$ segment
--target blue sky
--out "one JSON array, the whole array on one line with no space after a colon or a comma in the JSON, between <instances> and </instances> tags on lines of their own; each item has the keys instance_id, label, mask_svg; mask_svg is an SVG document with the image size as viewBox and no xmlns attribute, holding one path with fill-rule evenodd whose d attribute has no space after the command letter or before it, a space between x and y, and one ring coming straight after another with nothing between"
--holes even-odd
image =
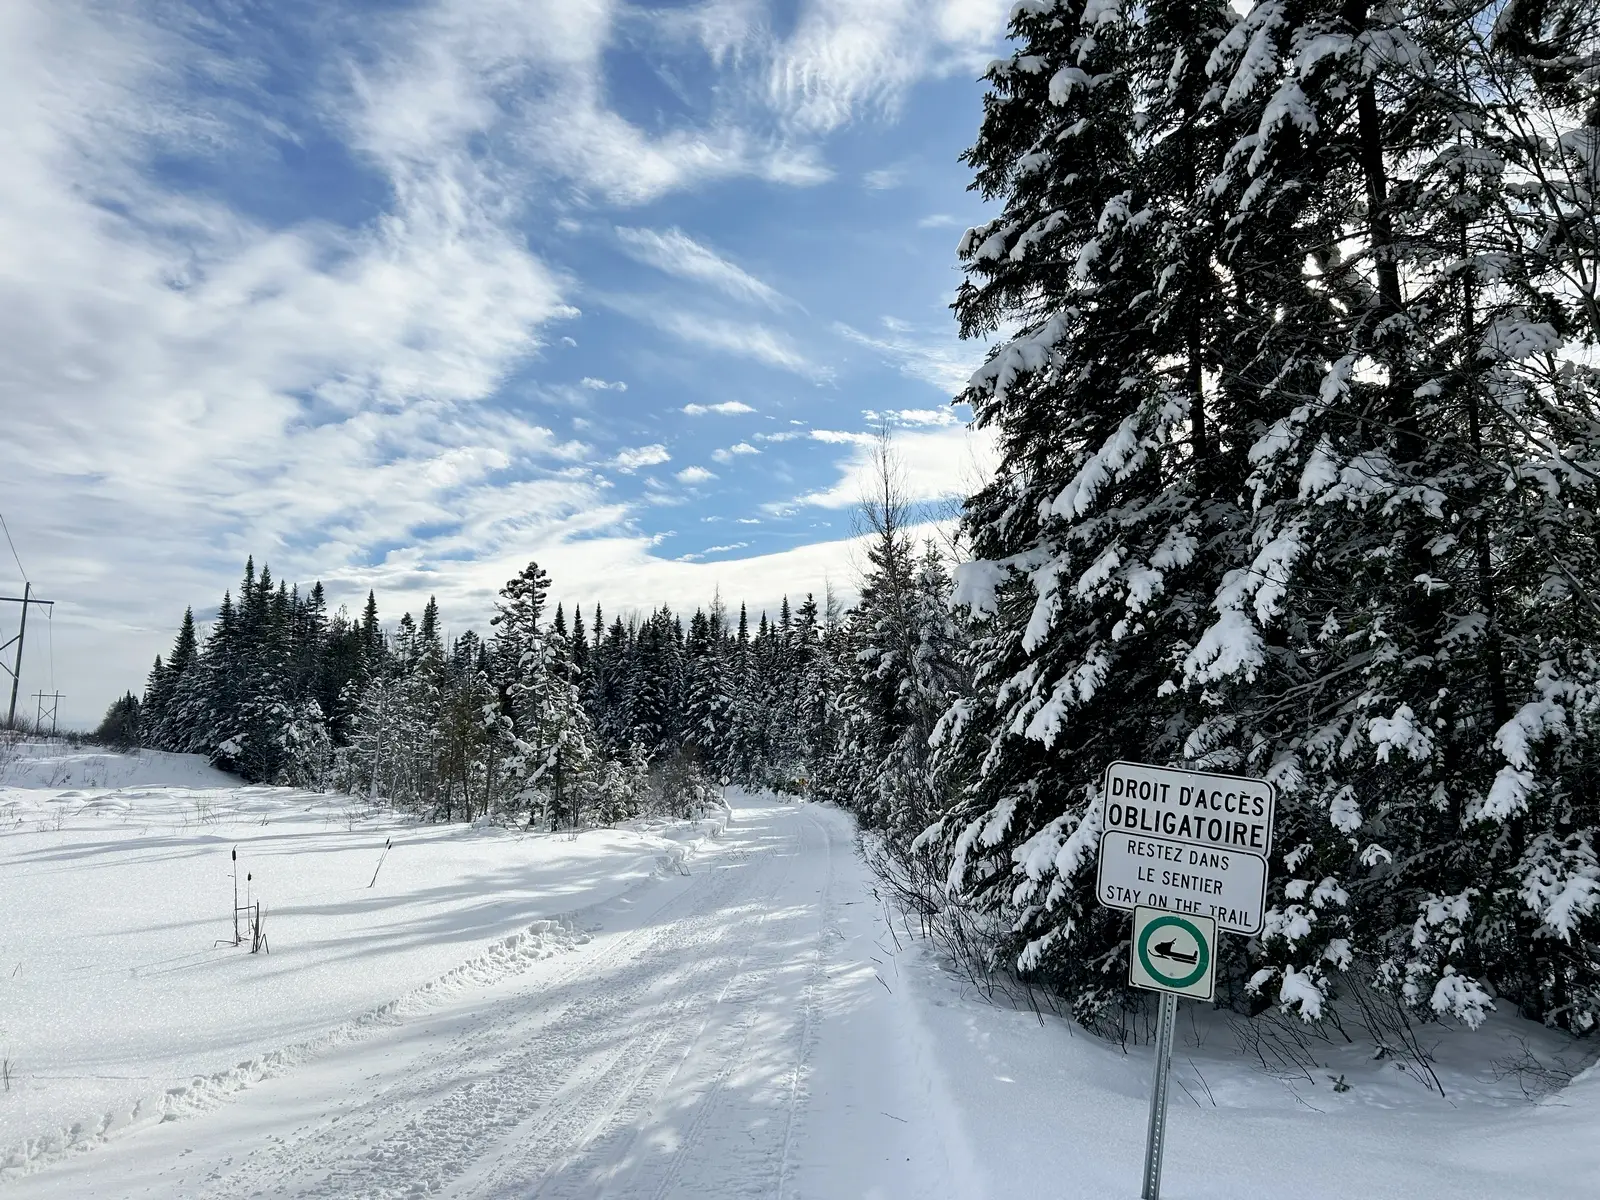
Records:
<instances>
[{"instance_id":1,"label":"blue sky","mask_svg":"<svg viewBox=\"0 0 1600 1200\"><path fill-rule=\"evenodd\" d=\"M551 568L559 596L616 609L745 598L758 607L831 581L848 593L855 563L849 539L872 429L892 426L913 494L933 514L982 475L988 451L948 401L983 350L957 341L947 306L958 278L953 246L982 212L957 157L978 129L982 65L1000 49L1007 0L746 0L645 4L605 0L157 3L14 0L0 8L0 99L12 127L0 152L0 316L0 503L30 578L61 607L30 651L25 688L61 687L70 719L88 723L165 648L184 604L211 605L251 552L291 580L323 579L339 602L376 587L387 618L437 593L451 629L484 624L494 588L531 557ZM16 584L17 566L0 553L0 590Z\"/></svg>"}]
</instances>

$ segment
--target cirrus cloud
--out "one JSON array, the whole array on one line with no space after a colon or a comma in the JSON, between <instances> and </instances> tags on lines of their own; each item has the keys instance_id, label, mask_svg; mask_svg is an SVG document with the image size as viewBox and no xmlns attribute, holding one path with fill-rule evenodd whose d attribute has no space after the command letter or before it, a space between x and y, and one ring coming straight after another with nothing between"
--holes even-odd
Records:
<instances>
[{"instance_id":1,"label":"cirrus cloud","mask_svg":"<svg viewBox=\"0 0 1600 1200\"><path fill-rule=\"evenodd\" d=\"M689 415L696 416L711 413L722 415L733 415L755 413L755 409L747 404L737 401L728 401L707 405L692 402L684 405L681 411Z\"/></svg>"},{"instance_id":2,"label":"cirrus cloud","mask_svg":"<svg viewBox=\"0 0 1600 1200\"><path fill-rule=\"evenodd\" d=\"M639 261L666 273L706 284L738 300L751 301L773 308L781 307L783 299L775 289L674 227L663 233L648 229L618 227L616 233L626 252Z\"/></svg>"}]
</instances>

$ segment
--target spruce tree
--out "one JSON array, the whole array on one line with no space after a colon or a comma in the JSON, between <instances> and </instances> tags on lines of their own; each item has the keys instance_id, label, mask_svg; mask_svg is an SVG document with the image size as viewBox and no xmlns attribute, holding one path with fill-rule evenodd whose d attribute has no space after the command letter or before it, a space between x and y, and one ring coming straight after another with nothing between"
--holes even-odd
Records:
<instances>
[{"instance_id":1,"label":"spruce tree","mask_svg":"<svg viewBox=\"0 0 1600 1200\"><path fill-rule=\"evenodd\" d=\"M362 647L364 668L370 675L382 670L385 645L374 591L369 590L360 624L360 641Z\"/></svg>"},{"instance_id":2,"label":"spruce tree","mask_svg":"<svg viewBox=\"0 0 1600 1200\"><path fill-rule=\"evenodd\" d=\"M149 745L165 750L182 752L189 750L189 726L184 714L193 710L194 702L191 694L194 681L184 683L196 665L199 649L192 608L186 608L172 650L168 657L159 684L153 675L146 693L147 712L143 715L144 735Z\"/></svg>"},{"instance_id":3,"label":"spruce tree","mask_svg":"<svg viewBox=\"0 0 1600 1200\"><path fill-rule=\"evenodd\" d=\"M1215 59L1230 95L1270 113L1299 104L1296 136L1271 138L1225 172L1241 194L1275 195L1316 252L1315 286L1335 303L1277 337L1284 365L1261 394L1273 408L1250 452L1254 559L1223 584L1214 625L1184 665L1183 682L1212 692L1220 710L1199 750L1247 761L1280 782L1280 841L1289 852L1253 987L1314 1018L1345 977L1392 993L1424 1017L1446 1012L1476 1024L1497 992L1540 1019L1583 1029L1600 1017L1600 973L1590 952L1599 902L1582 882L1594 859L1593 744L1581 714L1594 696L1592 641L1596 481L1574 465L1593 453L1595 425L1576 347L1594 344L1595 328L1570 301L1569 257L1526 235L1550 209L1547 230L1583 224L1578 190L1541 188L1538 163L1565 135L1525 137L1545 72L1595 33L1570 22L1570 6L1507 6L1491 32L1467 9L1307 4L1288 27L1249 17Z\"/></svg>"},{"instance_id":4,"label":"spruce tree","mask_svg":"<svg viewBox=\"0 0 1600 1200\"><path fill-rule=\"evenodd\" d=\"M110 705L100 725L94 733L95 743L121 751L136 749L142 745L141 732L141 704L137 697L130 691Z\"/></svg>"},{"instance_id":5,"label":"spruce tree","mask_svg":"<svg viewBox=\"0 0 1600 1200\"><path fill-rule=\"evenodd\" d=\"M581 606L575 605L574 609L571 642L572 661L587 696L587 679L589 672L589 643Z\"/></svg>"},{"instance_id":6,"label":"spruce tree","mask_svg":"<svg viewBox=\"0 0 1600 1200\"><path fill-rule=\"evenodd\" d=\"M1204 623L1210 589L1237 538L1236 494L1226 482L1226 392L1207 383L1239 349L1217 334L1228 327L1210 157L1236 133L1208 101L1207 55L1233 22L1226 6L1169 4L1129 10L1099 3L1018 6L1011 27L1017 50L989 68L983 127L968 156L979 192L1003 205L1001 216L966 235L959 249L968 275L954 305L965 337L1017 327L973 377L967 393L978 425L997 430L1002 459L996 479L968 502L964 525L975 560L963 566L956 596L977 618L969 668L977 684L940 729L945 769L970 781L966 793L937 828L954 890L1011 918L1006 946L1022 969L1059 986L1090 1021L1123 1004L1112 968L1124 945L1124 918L1099 906L1092 891L1100 772L1115 759L1169 761L1181 755L1187 706L1163 684Z\"/></svg>"},{"instance_id":7,"label":"spruce tree","mask_svg":"<svg viewBox=\"0 0 1600 1200\"><path fill-rule=\"evenodd\" d=\"M168 671L161 657L158 653L148 676L141 705L142 720L150 727L144 736L153 748L163 748L157 740L162 717L170 701L172 690Z\"/></svg>"},{"instance_id":8,"label":"spruce tree","mask_svg":"<svg viewBox=\"0 0 1600 1200\"><path fill-rule=\"evenodd\" d=\"M976 560L962 567L955 596L974 615L970 692L953 704L936 734L944 766L967 790L930 835L948 857L950 888L1008 917L1019 966L1062 987L1082 1017L1106 1017L1131 999L1107 983L1122 952L1121 923L1091 896L1100 770L1118 757L1242 772L1271 778L1281 793L1266 934L1246 947L1229 943L1224 984L1317 1020L1345 987L1379 988L1424 1017L1448 1013L1475 1024L1496 994L1549 1022L1586 1030L1597 1020L1594 753L1596 562L1593 249L1597 110L1584 66L1597 49L1590 4L1505 5L1491 23L1477 10L1417 4L1258 4L1247 12L1177 0L1134 8L1075 3L1018 5L1015 54L990 68L983 129L968 159L1002 215L962 240L968 275L955 304L966 335L1009 330L967 392L979 422L999 432L1003 465L964 518Z\"/></svg>"}]
</instances>

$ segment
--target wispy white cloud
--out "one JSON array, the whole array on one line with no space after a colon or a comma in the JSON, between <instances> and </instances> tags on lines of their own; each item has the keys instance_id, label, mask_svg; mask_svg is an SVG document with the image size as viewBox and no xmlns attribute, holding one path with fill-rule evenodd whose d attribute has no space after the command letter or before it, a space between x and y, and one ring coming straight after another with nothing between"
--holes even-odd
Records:
<instances>
[{"instance_id":1,"label":"wispy white cloud","mask_svg":"<svg viewBox=\"0 0 1600 1200\"><path fill-rule=\"evenodd\" d=\"M657 465L670 461L671 456L664 445L658 443L632 448L625 448L616 455L613 461L618 468L626 472L631 472L643 467Z\"/></svg>"},{"instance_id":2,"label":"wispy white cloud","mask_svg":"<svg viewBox=\"0 0 1600 1200\"><path fill-rule=\"evenodd\" d=\"M998 461L994 431L957 428L934 431L904 431L894 435L891 444L906 498L914 503L964 497L988 482ZM801 495L790 502L765 506L770 511L781 512L807 506L841 510L859 505L876 481L876 435L864 434L838 439L852 445L852 453L838 464L841 477L833 486Z\"/></svg>"},{"instance_id":3,"label":"wispy white cloud","mask_svg":"<svg viewBox=\"0 0 1600 1200\"><path fill-rule=\"evenodd\" d=\"M689 403L684 405L681 411L689 415L703 415L709 413L714 413L720 415L735 415L752 413L756 411L753 407L738 401L729 401L708 405Z\"/></svg>"},{"instance_id":4,"label":"wispy white cloud","mask_svg":"<svg viewBox=\"0 0 1600 1200\"><path fill-rule=\"evenodd\" d=\"M907 169L899 165L867 171L863 177L863 184L870 190L888 190L901 186L907 179Z\"/></svg>"},{"instance_id":5,"label":"wispy white cloud","mask_svg":"<svg viewBox=\"0 0 1600 1200\"><path fill-rule=\"evenodd\" d=\"M679 556L678 561L691 562L698 561L715 554L728 553L749 547L750 543L746 541L732 543L708 547L701 551L688 553Z\"/></svg>"},{"instance_id":6,"label":"wispy white cloud","mask_svg":"<svg viewBox=\"0 0 1600 1200\"><path fill-rule=\"evenodd\" d=\"M738 300L756 302L775 309L783 304L783 297L772 287L674 227L663 233L648 229L619 227L616 233L625 250L637 260L666 273L706 284Z\"/></svg>"},{"instance_id":7,"label":"wispy white cloud","mask_svg":"<svg viewBox=\"0 0 1600 1200\"><path fill-rule=\"evenodd\" d=\"M945 426L957 424L959 419L955 412L950 408L932 409L864 410L862 415L867 420L877 425L934 426Z\"/></svg>"},{"instance_id":8,"label":"wispy white cloud","mask_svg":"<svg viewBox=\"0 0 1600 1200\"><path fill-rule=\"evenodd\" d=\"M688 343L748 358L809 378L825 378L829 372L812 362L796 347L788 336L758 323L741 322L691 313L680 309L651 306L645 313L646 318L659 328Z\"/></svg>"},{"instance_id":9,"label":"wispy white cloud","mask_svg":"<svg viewBox=\"0 0 1600 1200\"><path fill-rule=\"evenodd\" d=\"M393 31L389 53L361 72L362 83L385 102L371 105L377 140L416 161L425 161L430 143L460 144L462 130L492 126L518 158L555 173L620 205L642 204L670 192L714 180L751 176L782 184L804 186L824 182L831 176L814 146L759 132L728 117L649 133L607 105L604 54L617 35L618 7L607 0L436 0L409 13L389 17L383 28Z\"/></svg>"},{"instance_id":10,"label":"wispy white cloud","mask_svg":"<svg viewBox=\"0 0 1600 1200\"><path fill-rule=\"evenodd\" d=\"M872 444L877 440L875 434L864 432L853 432L819 429L809 431L809 436L812 440L832 444L847 444L868 445Z\"/></svg>"},{"instance_id":11,"label":"wispy white cloud","mask_svg":"<svg viewBox=\"0 0 1600 1200\"><path fill-rule=\"evenodd\" d=\"M690 485L696 485L714 480L718 477L712 472L700 466L691 466L678 471L675 477L682 483Z\"/></svg>"},{"instance_id":12,"label":"wispy white cloud","mask_svg":"<svg viewBox=\"0 0 1600 1200\"><path fill-rule=\"evenodd\" d=\"M712 458L720 463L730 463L738 456L755 455L761 453L756 447L745 442L741 442L725 448L718 448L712 452Z\"/></svg>"},{"instance_id":13,"label":"wispy white cloud","mask_svg":"<svg viewBox=\"0 0 1600 1200\"><path fill-rule=\"evenodd\" d=\"M972 372L981 364L983 353L980 345L964 345L945 334L918 334L909 324L890 318L884 318L885 333L874 337L841 322L835 325L836 331L851 341L874 350L908 376L928 383L951 397L964 389Z\"/></svg>"},{"instance_id":14,"label":"wispy white cloud","mask_svg":"<svg viewBox=\"0 0 1600 1200\"><path fill-rule=\"evenodd\" d=\"M626 392L629 388L625 381L612 381L591 377L585 377L580 381L583 388L591 390L614 390L620 392Z\"/></svg>"},{"instance_id":15,"label":"wispy white cloud","mask_svg":"<svg viewBox=\"0 0 1600 1200\"><path fill-rule=\"evenodd\" d=\"M798 139L837 129L865 115L894 114L918 80L964 72L976 76L1001 42L1011 0L796 0L779 18L770 0L704 0L689 8L654 12L651 19L669 37L698 40L719 70L739 67L760 77L758 86L746 89L743 78L736 79L733 94L747 94L770 108L784 131Z\"/></svg>"},{"instance_id":16,"label":"wispy white cloud","mask_svg":"<svg viewBox=\"0 0 1600 1200\"><path fill-rule=\"evenodd\" d=\"M810 0L801 10L791 36L775 48L768 84L770 100L790 126L803 131L828 131L848 123L863 110L895 113L912 84L928 75L960 70L976 71L1002 35L1011 0L879 0L867 5L855 0Z\"/></svg>"}]
</instances>

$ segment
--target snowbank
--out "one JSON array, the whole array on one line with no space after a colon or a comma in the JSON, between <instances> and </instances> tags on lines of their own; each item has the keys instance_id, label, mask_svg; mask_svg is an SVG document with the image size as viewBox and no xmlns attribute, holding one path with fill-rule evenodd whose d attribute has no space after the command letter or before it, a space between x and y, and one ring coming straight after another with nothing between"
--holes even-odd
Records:
<instances>
[{"instance_id":1,"label":"snowbank","mask_svg":"<svg viewBox=\"0 0 1600 1200\"><path fill-rule=\"evenodd\" d=\"M24 741L0 746L0 789L123 788L137 785L151 787L172 786L218 788L238 785L238 779L212 767L203 756L144 750L122 753L94 746L73 747L69 743L52 741Z\"/></svg>"}]
</instances>

